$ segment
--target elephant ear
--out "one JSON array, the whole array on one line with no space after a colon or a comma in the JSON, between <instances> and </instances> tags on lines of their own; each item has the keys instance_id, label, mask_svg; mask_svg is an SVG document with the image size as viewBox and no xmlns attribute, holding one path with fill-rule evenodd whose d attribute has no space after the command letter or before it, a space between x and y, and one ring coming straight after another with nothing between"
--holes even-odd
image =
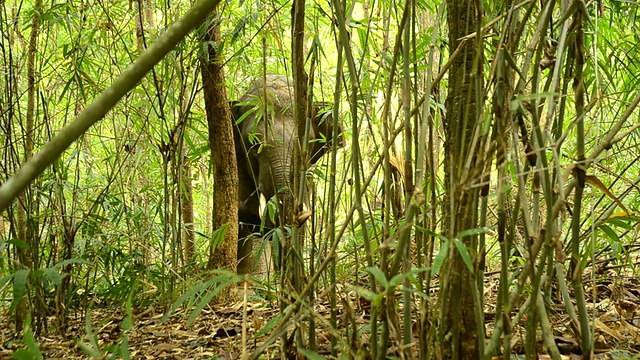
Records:
<instances>
[{"instance_id":1,"label":"elephant ear","mask_svg":"<svg viewBox=\"0 0 640 360\"><path fill-rule=\"evenodd\" d=\"M253 108L239 101L230 101L229 103L231 111L232 123L236 153L239 165L244 161L247 165L243 165L248 169L250 167L256 168L256 164L253 163L252 158L248 155L252 145L250 137L251 130L254 122L254 117L252 116Z\"/></svg>"},{"instance_id":2,"label":"elephant ear","mask_svg":"<svg viewBox=\"0 0 640 360\"><path fill-rule=\"evenodd\" d=\"M236 123L240 120L244 112L245 112L243 107L240 101L236 100L232 100L234 101L229 101L229 105L233 122L234 128L238 125Z\"/></svg>"},{"instance_id":3,"label":"elephant ear","mask_svg":"<svg viewBox=\"0 0 640 360\"><path fill-rule=\"evenodd\" d=\"M333 139L333 125L332 110L328 107L328 103L320 102L313 105L313 114L312 125L315 135L310 145L310 163L313 164L317 163L322 156L329 150ZM337 135L338 133L338 147L344 146L343 131L342 126L338 123Z\"/></svg>"},{"instance_id":4,"label":"elephant ear","mask_svg":"<svg viewBox=\"0 0 640 360\"><path fill-rule=\"evenodd\" d=\"M229 102L231 112L234 134L237 140L241 140L245 142L249 143L249 139L248 134L252 134L256 132L257 123L254 114L254 106L246 102L234 100ZM240 145L237 142L236 145Z\"/></svg>"},{"instance_id":5,"label":"elephant ear","mask_svg":"<svg viewBox=\"0 0 640 360\"><path fill-rule=\"evenodd\" d=\"M243 114L243 109L239 101L235 100L229 102L229 104L231 115L232 126L234 135L234 139L236 143L237 147L242 137L240 127L239 129L240 124L238 123L240 119Z\"/></svg>"}]
</instances>

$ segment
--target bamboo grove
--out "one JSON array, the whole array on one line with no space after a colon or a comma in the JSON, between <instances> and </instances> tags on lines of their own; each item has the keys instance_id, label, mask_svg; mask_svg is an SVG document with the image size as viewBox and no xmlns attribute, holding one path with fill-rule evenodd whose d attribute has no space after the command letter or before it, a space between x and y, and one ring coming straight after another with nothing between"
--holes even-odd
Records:
<instances>
[{"instance_id":1,"label":"bamboo grove","mask_svg":"<svg viewBox=\"0 0 640 360\"><path fill-rule=\"evenodd\" d=\"M474 359L523 353L528 360L543 354L560 360L558 313L566 314L565 327L585 360L593 358L599 332L597 300L606 282L619 292L625 279L637 272L640 166L638 105L640 101L638 4L632 2L538 1L307 1L303 0L166 2L162 0L59 2L25 1L0 3L1 54L0 139L3 143L0 165L0 305L24 354L41 354L38 343L46 333L64 333L74 319L86 319L87 327L75 335L81 354L130 358L128 338L136 323L135 308L154 308L164 315L157 323L184 318L188 326L206 313L234 303L242 324L234 350L211 348L213 355L236 353L243 359L282 357L335 358ZM237 194L220 175L238 172L225 147L233 146L229 102L240 98L253 80L279 73L292 79L298 143L293 159L294 220L261 231L252 248L267 273L236 275ZM334 131L324 157L310 165L307 144L324 139L308 139L312 102L327 104ZM99 306L124 309L120 336L108 346L92 339L91 311ZM264 323L251 314L251 303L275 311ZM266 199L265 214L274 218L278 199ZM271 267L272 254L283 266Z\"/></svg>"}]
</instances>

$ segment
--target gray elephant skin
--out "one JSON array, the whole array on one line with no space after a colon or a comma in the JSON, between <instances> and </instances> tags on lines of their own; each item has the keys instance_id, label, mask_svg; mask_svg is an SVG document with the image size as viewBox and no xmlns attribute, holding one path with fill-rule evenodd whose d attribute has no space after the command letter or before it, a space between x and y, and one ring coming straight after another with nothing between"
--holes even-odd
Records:
<instances>
[{"instance_id":1,"label":"gray elephant skin","mask_svg":"<svg viewBox=\"0 0 640 360\"><path fill-rule=\"evenodd\" d=\"M252 255L253 241L253 234L259 232L261 221L261 201L269 200L277 193L278 206L277 217L275 223L265 218L265 228L291 223L293 208L292 192L293 172L292 158L296 142L296 126L293 114L293 81L287 77L279 75L267 75L265 80L261 76L253 82L244 96L232 103L231 109L234 126L234 136L238 168L239 192L239 200L238 213L239 217L238 266L238 273L252 273L254 263ZM307 152L309 156L309 165L315 164L330 147L333 131L331 114L324 103L316 103L313 107ZM338 133L342 133L341 126Z\"/></svg>"}]
</instances>

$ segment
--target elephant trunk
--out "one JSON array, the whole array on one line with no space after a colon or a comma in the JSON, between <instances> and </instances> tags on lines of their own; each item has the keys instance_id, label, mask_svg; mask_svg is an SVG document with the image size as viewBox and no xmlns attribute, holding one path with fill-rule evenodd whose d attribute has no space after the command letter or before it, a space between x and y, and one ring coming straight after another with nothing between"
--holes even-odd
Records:
<instances>
[{"instance_id":1,"label":"elephant trunk","mask_svg":"<svg viewBox=\"0 0 640 360\"><path fill-rule=\"evenodd\" d=\"M293 199L292 182L293 178L292 151L293 147L286 144L279 144L280 151L277 149L271 153L272 179L274 188L274 192L278 201L278 223L287 225L291 223L293 208Z\"/></svg>"},{"instance_id":2,"label":"elephant trunk","mask_svg":"<svg viewBox=\"0 0 640 360\"><path fill-rule=\"evenodd\" d=\"M292 190L293 170L292 161L293 139L289 140L286 137L284 141L272 145L268 154L270 167L270 174L269 185L272 189L271 193L266 193L267 197L275 195L277 200L277 207L275 225L290 225L292 222L294 206L293 205L293 194ZM282 269L284 265L287 240L286 230L277 241L273 241L272 246L273 262L277 270Z\"/></svg>"}]
</instances>

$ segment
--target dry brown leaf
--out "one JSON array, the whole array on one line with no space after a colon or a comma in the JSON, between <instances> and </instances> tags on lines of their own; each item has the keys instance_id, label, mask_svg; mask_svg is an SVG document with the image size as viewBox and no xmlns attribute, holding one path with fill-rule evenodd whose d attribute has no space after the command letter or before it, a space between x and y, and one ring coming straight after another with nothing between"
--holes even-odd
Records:
<instances>
[{"instance_id":1,"label":"dry brown leaf","mask_svg":"<svg viewBox=\"0 0 640 360\"><path fill-rule=\"evenodd\" d=\"M599 319L595 319L595 327L599 330L617 339L618 340L622 340L622 335L617 331L613 329L612 329Z\"/></svg>"}]
</instances>

